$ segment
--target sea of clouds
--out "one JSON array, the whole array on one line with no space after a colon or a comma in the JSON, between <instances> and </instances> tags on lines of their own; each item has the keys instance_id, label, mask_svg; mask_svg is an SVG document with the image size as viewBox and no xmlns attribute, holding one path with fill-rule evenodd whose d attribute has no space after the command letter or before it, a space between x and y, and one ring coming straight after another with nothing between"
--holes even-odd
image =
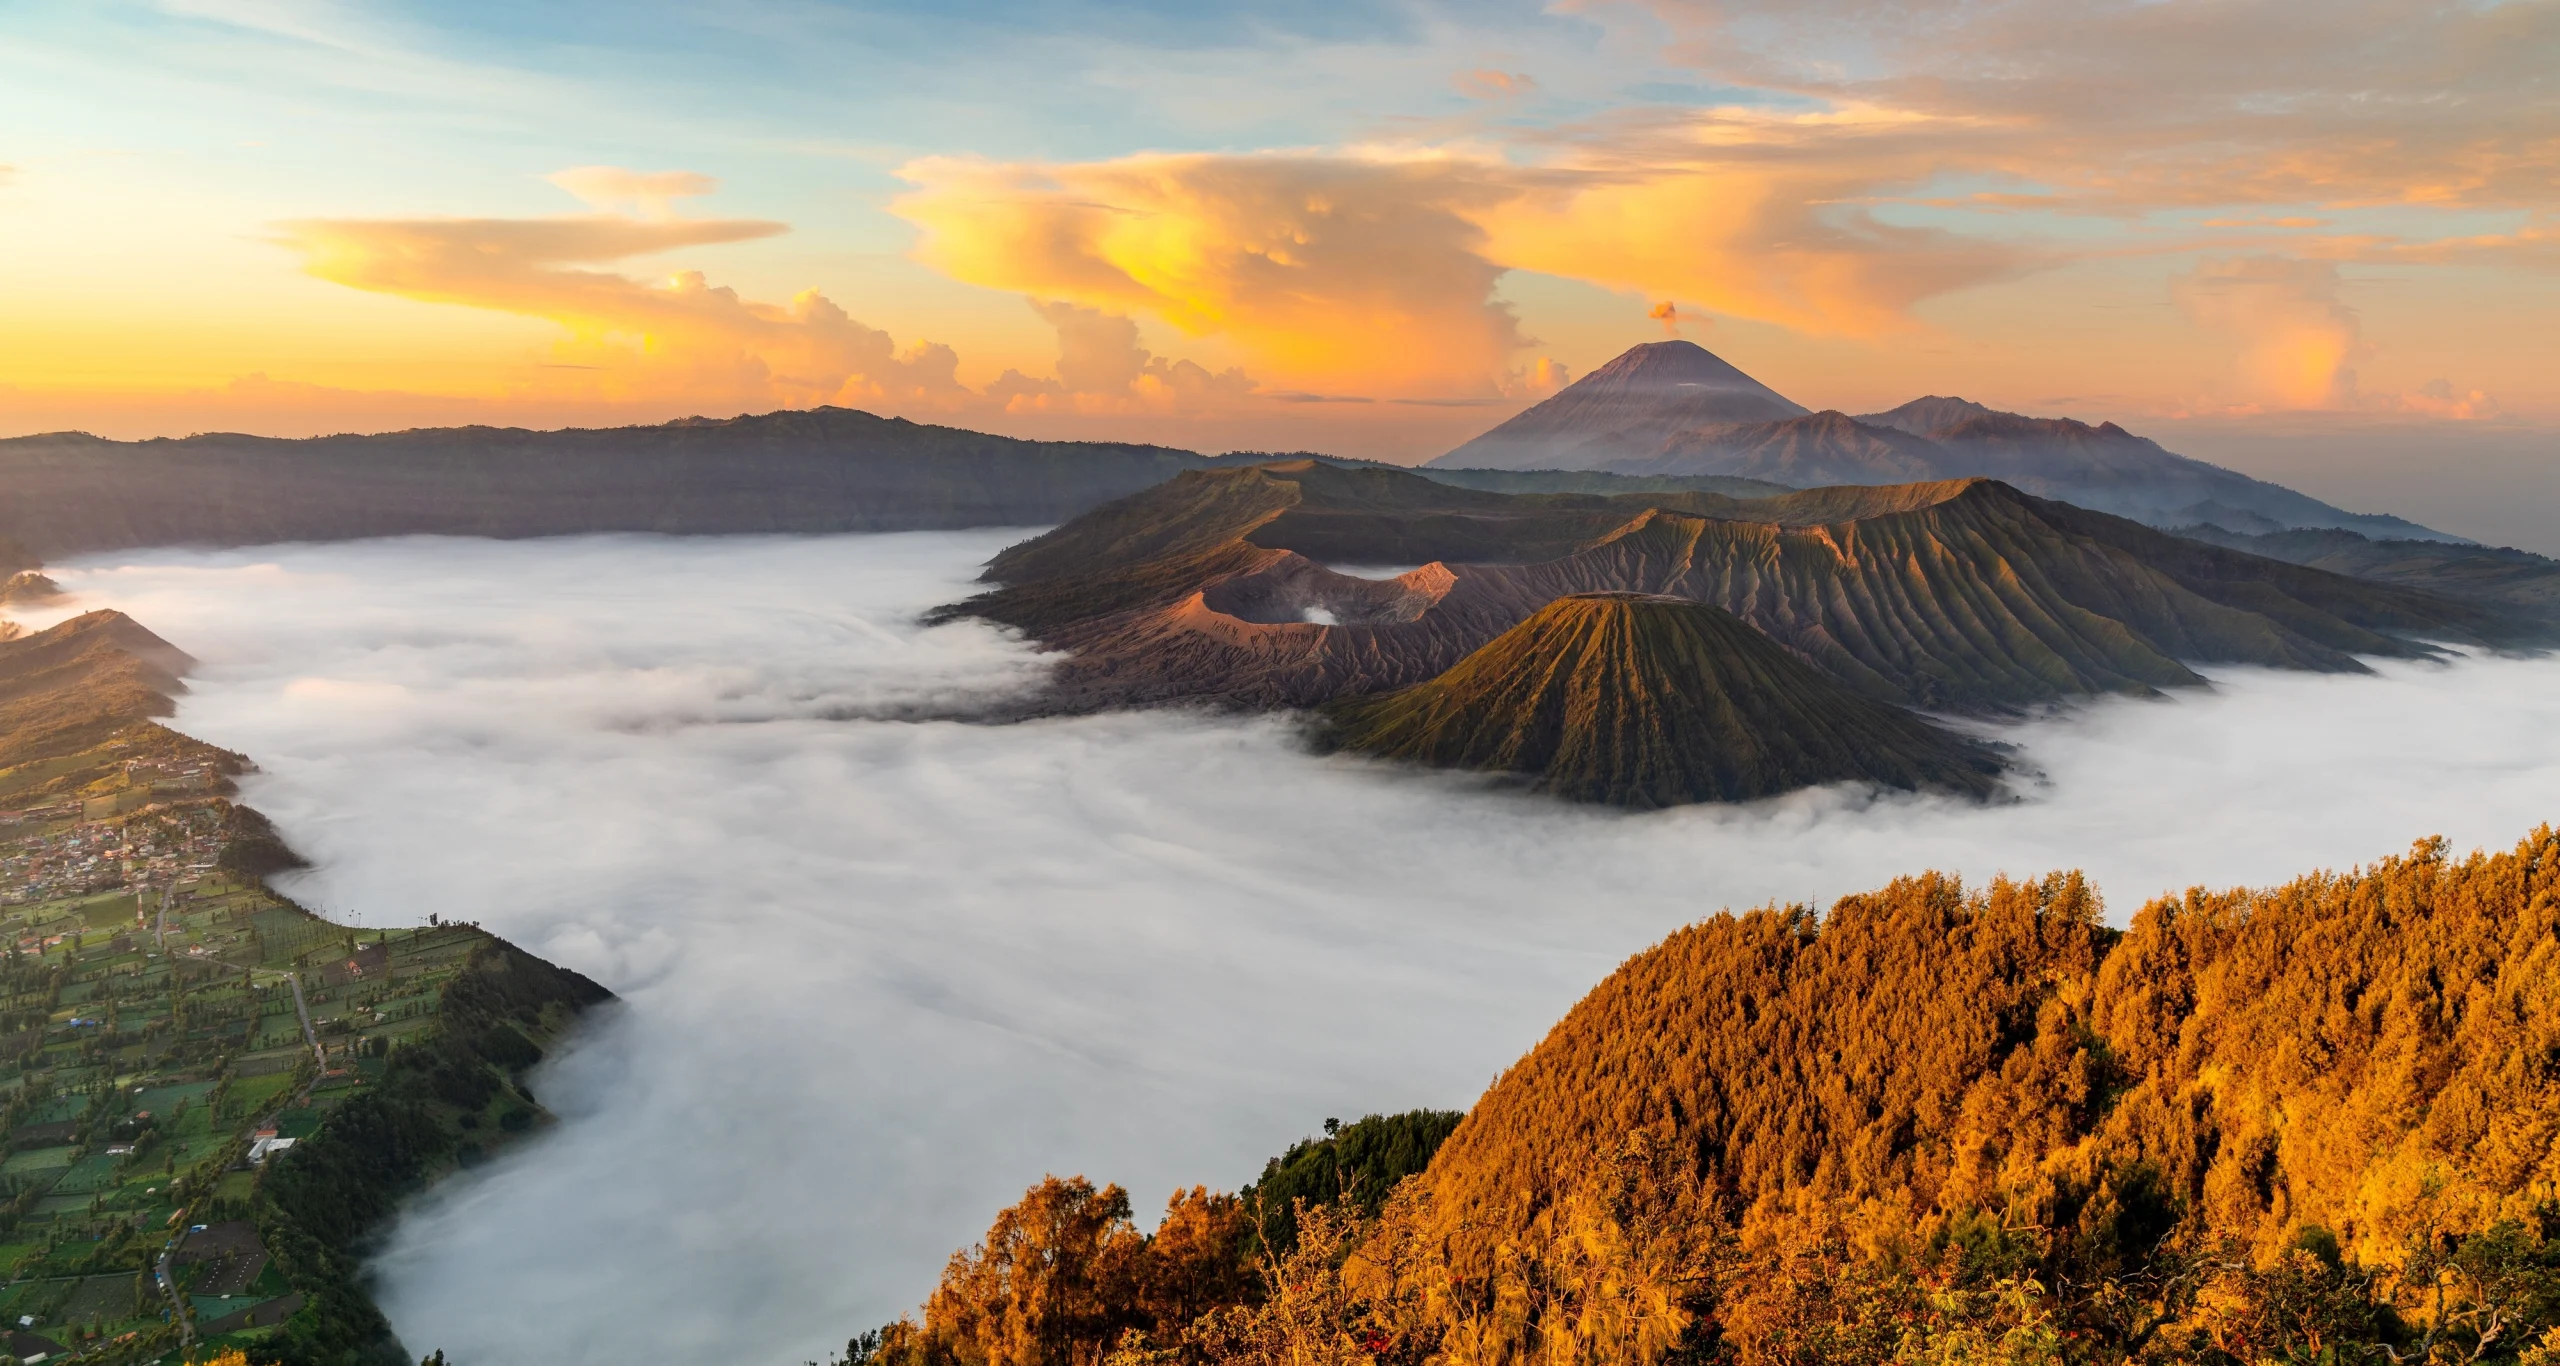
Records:
<instances>
[{"instance_id":1,"label":"sea of clouds","mask_svg":"<svg viewBox=\"0 0 2560 1366\"><path fill-rule=\"evenodd\" d=\"M2001 732L2039 773L2009 806L1818 791L1759 805L1625 817L1300 751L1286 721L1159 712L999 725L897 719L1005 696L1037 681L1039 657L986 625L917 626L919 609L957 598L1008 533L790 539L405 540L215 552L147 551L58 568L78 607L120 606L202 661L176 724L261 764L245 791L317 865L289 888L311 904L371 926L469 918L605 983L624 998L533 1079L562 1125L417 1203L379 1257L383 1302L411 1349L482 1366L673 1360L799 1362L918 1303L949 1253L1044 1171L1127 1183L1147 1219L1175 1185L1236 1186L1327 1117L1467 1103L1617 961L1690 919L1776 900L1819 901L1928 866L1983 877L2086 868L2120 921L2151 895L2367 861L2439 832L2463 848L2504 845L2560 811L2560 661L2477 659L2344 678L2226 671L2213 691L2084 707Z\"/></svg>"}]
</instances>

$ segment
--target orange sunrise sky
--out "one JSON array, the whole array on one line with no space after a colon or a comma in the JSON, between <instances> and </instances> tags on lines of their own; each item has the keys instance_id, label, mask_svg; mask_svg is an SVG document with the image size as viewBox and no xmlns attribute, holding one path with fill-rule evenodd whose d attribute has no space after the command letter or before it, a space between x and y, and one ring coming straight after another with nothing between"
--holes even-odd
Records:
<instances>
[{"instance_id":1,"label":"orange sunrise sky","mask_svg":"<svg viewBox=\"0 0 2560 1366\"><path fill-rule=\"evenodd\" d=\"M295 435L460 423L589 426L832 403L1012 433L1428 459L1641 340L1686 335L1808 405L1864 412L1934 391L2030 412L2116 419L2181 449L2368 503L2480 474L2547 487L2559 414L2560 4L2344 0L1337 5L847 5L333 4L310 0L13 5L0 20L1 435L74 428L127 438L216 429Z\"/></svg>"}]
</instances>

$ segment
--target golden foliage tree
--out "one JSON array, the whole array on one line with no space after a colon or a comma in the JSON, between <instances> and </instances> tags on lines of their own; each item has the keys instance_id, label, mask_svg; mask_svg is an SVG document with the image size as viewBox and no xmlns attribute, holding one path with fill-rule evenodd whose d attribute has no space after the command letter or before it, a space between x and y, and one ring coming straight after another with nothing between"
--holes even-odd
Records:
<instances>
[{"instance_id":1,"label":"golden foliage tree","mask_svg":"<svg viewBox=\"0 0 2560 1366\"><path fill-rule=\"evenodd\" d=\"M1930 873L1834 904L1715 916L1628 960L1497 1081L1429 1163L1376 1212L1299 1206L1300 1241L1245 1275L1245 1213L1202 1190L1180 1193L1152 1244L1128 1225L1126 1199L1076 1183L1044 1184L947 1274L919 1332L951 1361L1285 1366L1781 1366L1863 1363L2560 1363L2560 837L2546 826L2510 851L2453 859L2440 839L2355 872L2152 902L2118 932L2076 873L1970 889ZM1051 1227L1077 1269L1026 1300L1014 1226Z\"/></svg>"}]
</instances>

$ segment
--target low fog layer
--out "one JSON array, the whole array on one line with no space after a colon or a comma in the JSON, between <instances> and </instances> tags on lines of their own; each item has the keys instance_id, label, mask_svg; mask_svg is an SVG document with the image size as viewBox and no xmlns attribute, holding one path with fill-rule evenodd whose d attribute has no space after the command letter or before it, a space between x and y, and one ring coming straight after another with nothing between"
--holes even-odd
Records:
<instances>
[{"instance_id":1,"label":"low fog layer","mask_svg":"<svg viewBox=\"0 0 2560 1366\"><path fill-rule=\"evenodd\" d=\"M1929 866L1981 877L2078 865L2097 877L2119 921L2154 893L2352 864L2442 832L2462 847L2509 842L2560 807L2560 662L2482 660L2347 679L2249 673L2165 703L2112 702L2005 732L2048 779L2007 808L1817 792L1754 807L1622 817L1299 752L1285 721L1146 713L1002 726L864 719L1021 687L1040 667L1026 649L975 623L919 630L916 610L957 596L1002 533L795 540L406 541L144 557L60 572L81 606L120 605L204 662L177 723L264 765L247 792L319 866L290 890L367 926L466 917L604 981L627 1000L533 1082L566 1123L524 1150L431 1196L402 1223L383 1262L386 1307L410 1346L489 1366L659 1360L800 1361L917 1303L950 1252L1044 1171L1123 1181L1149 1216L1177 1182L1232 1187L1327 1116L1466 1103L1620 958L1692 918L1776 899L1823 899Z\"/></svg>"}]
</instances>

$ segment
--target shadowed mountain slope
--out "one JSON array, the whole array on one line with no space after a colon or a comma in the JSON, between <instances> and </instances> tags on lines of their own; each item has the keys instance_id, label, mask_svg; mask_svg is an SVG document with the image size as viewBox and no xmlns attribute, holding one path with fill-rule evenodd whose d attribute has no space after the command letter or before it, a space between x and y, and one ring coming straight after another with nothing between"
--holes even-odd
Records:
<instances>
[{"instance_id":1,"label":"shadowed mountain slope","mask_svg":"<svg viewBox=\"0 0 2560 1366\"><path fill-rule=\"evenodd\" d=\"M1184 475L1003 552L987 568L995 589L949 609L1014 625L1071 654L1056 673L1051 704L1068 709L1195 699L1242 706L1296 706L1421 683L1564 595L1641 592L1718 604L1839 681L1877 700L1936 709L1999 712L2077 696L2198 684L2188 661L2341 671L2361 669L2353 656L2422 654L2405 636L2496 642L2532 640L2537 629L2470 605L2210 547L1982 480L1818 489L1751 501L1700 493L1609 498L1569 495L1515 497L1447 488L1410 474L1299 463ZM1325 564L1423 564L1393 579L1357 579Z\"/></svg>"},{"instance_id":2,"label":"shadowed mountain slope","mask_svg":"<svg viewBox=\"0 0 2560 1366\"><path fill-rule=\"evenodd\" d=\"M132 723L175 713L174 696L185 690L180 678L194 661L122 613L104 610L83 614L41 632L0 643L0 769L85 749Z\"/></svg>"},{"instance_id":3,"label":"shadowed mountain slope","mask_svg":"<svg viewBox=\"0 0 2560 1366\"><path fill-rule=\"evenodd\" d=\"M1435 466L1485 465L1511 469L1591 470L1650 476L1728 476L1795 484L1890 483L1991 476L2028 492L2164 527L2206 523L2251 533L2297 527L2344 527L2379 536L2458 540L2395 517L2350 513L2286 488L2179 455L2117 426L2007 414L1958 398L1931 396L1864 417L1806 410L1705 351L1683 341L1641 345L1545 401L1431 462Z\"/></svg>"},{"instance_id":4,"label":"shadowed mountain slope","mask_svg":"<svg viewBox=\"0 0 2560 1366\"><path fill-rule=\"evenodd\" d=\"M550 431L472 427L291 440L222 434L122 443L74 433L0 440L0 531L43 559L145 545L254 543L413 534L515 537L614 531L670 533L818 533L1054 523L1184 470L1216 463L1194 453L1156 446L1019 440L833 408L623 428Z\"/></svg>"},{"instance_id":5,"label":"shadowed mountain slope","mask_svg":"<svg viewBox=\"0 0 2560 1366\"><path fill-rule=\"evenodd\" d=\"M1636 475L1693 475L1711 469L1716 474L1769 480L1801 486L1929 481L1949 477L1943 450L1930 440L1887 428L1871 427L1834 410L1770 422L1698 429L1669 436L1652 460L1619 462L1610 468Z\"/></svg>"},{"instance_id":6,"label":"shadowed mountain slope","mask_svg":"<svg viewBox=\"0 0 2560 1366\"><path fill-rule=\"evenodd\" d=\"M2300 530L2248 535L2213 526L2181 527L2176 534L2232 549L2341 574L2420 590L2560 624L2560 561L2517 549L2427 541L2369 538L2347 530Z\"/></svg>"},{"instance_id":7,"label":"shadowed mountain slope","mask_svg":"<svg viewBox=\"0 0 2560 1366\"><path fill-rule=\"evenodd\" d=\"M1267 463L1266 454L1209 456L1167 447L1119 443L1029 441L824 407L723 419L693 418L654 426L548 431L470 427L285 440L230 434L121 443L74 432L0 440L0 574L76 554L162 544L225 545L414 534L516 537L605 532L692 534L873 532L1058 523L1183 471ZM1629 478L1606 472L1448 471L1433 472L1444 483L1508 492L1657 493L1700 489L1745 498L1786 491L1779 485L1711 474ZM1348 468L1376 467L1373 462L1310 456Z\"/></svg>"},{"instance_id":8,"label":"shadowed mountain slope","mask_svg":"<svg viewBox=\"0 0 2560 1366\"><path fill-rule=\"evenodd\" d=\"M1429 682L1395 692L1335 702L1323 712L1323 747L1431 765L1517 775L1533 790L1573 800L1640 808L1755 799L1815 785L1859 779L1897 788L1943 787L1987 796L2001 767L1988 751L1851 690L1793 656L1720 607L1690 600L1628 593L1595 593L1561 597Z\"/></svg>"}]
</instances>

